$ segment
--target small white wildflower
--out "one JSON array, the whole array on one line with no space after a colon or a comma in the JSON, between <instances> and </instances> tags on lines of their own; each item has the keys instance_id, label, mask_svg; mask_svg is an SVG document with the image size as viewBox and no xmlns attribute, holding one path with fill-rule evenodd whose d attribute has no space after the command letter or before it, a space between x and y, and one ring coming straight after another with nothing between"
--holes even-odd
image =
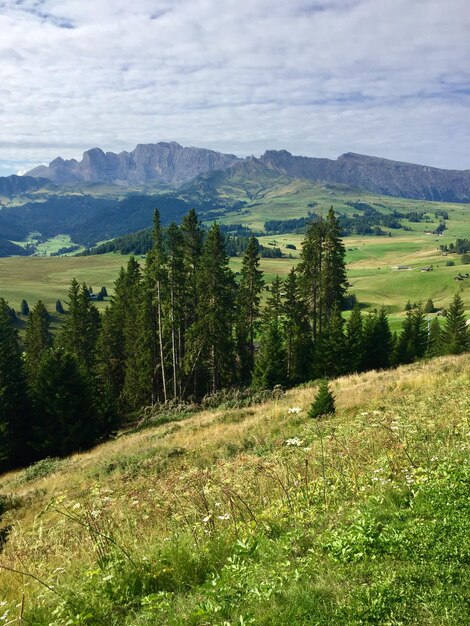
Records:
<instances>
[{"instance_id":1,"label":"small white wildflower","mask_svg":"<svg viewBox=\"0 0 470 626\"><path fill-rule=\"evenodd\" d=\"M90 512L90 514L91 516L96 519L100 515L101 511L95 509Z\"/></svg>"},{"instance_id":2,"label":"small white wildflower","mask_svg":"<svg viewBox=\"0 0 470 626\"><path fill-rule=\"evenodd\" d=\"M216 519L223 520L228 520L230 518L230 514L228 513L224 514L216 517L218 518Z\"/></svg>"},{"instance_id":3,"label":"small white wildflower","mask_svg":"<svg viewBox=\"0 0 470 626\"><path fill-rule=\"evenodd\" d=\"M288 413L291 414L299 414L302 410L302 408L297 406L296 406L288 408Z\"/></svg>"},{"instance_id":4,"label":"small white wildflower","mask_svg":"<svg viewBox=\"0 0 470 626\"><path fill-rule=\"evenodd\" d=\"M74 504L72 508L75 510L79 509L81 506L79 502L78 502Z\"/></svg>"},{"instance_id":5,"label":"small white wildflower","mask_svg":"<svg viewBox=\"0 0 470 626\"><path fill-rule=\"evenodd\" d=\"M294 446L299 447L302 445L302 441L297 437L293 437L284 441L284 445L289 446Z\"/></svg>"},{"instance_id":6,"label":"small white wildflower","mask_svg":"<svg viewBox=\"0 0 470 626\"><path fill-rule=\"evenodd\" d=\"M204 517L202 521L204 522L202 523L206 523L209 522L212 517L212 514L211 516L210 514L205 517Z\"/></svg>"}]
</instances>

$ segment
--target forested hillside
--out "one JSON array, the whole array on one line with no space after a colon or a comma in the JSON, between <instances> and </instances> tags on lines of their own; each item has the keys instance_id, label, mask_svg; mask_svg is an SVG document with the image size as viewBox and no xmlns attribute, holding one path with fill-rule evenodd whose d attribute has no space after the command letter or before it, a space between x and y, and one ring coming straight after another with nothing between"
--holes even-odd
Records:
<instances>
[{"instance_id":1,"label":"forested hillside","mask_svg":"<svg viewBox=\"0 0 470 626\"><path fill-rule=\"evenodd\" d=\"M196 404L225 390L250 389L261 391L349 373L387 368L442 354L460 354L470 347L463 301L458 290L450 304L442 329L437 316L430 322L422 305L410 302L399 333L393 336L384 307L363 315L345 276L345 251L336 214L331 208L325 219L319 217L308 226L298 264L283 281L277 276L269 286L259 266L260 248L255 236L248 239L237 276L230 268L224 237L217 223L203 230L194 210L189 211L179 227L175 222L163 230L159 213L155 211L152 244L142 267L133 256L118 276L110 305L100 315L89 287L73 280L68 293L67 312L53 338L50 331L50 317L43 303L20 305L26 321L24 340L20 344L8 304L0 299L0 379L3 388L0 397L0 459L2 470L50 456L64 456L89 447L111 435L126 419L138 417L146 407L185 403ZM355 305L346 322L341 310Z\"/></svg>"}]
</instances>

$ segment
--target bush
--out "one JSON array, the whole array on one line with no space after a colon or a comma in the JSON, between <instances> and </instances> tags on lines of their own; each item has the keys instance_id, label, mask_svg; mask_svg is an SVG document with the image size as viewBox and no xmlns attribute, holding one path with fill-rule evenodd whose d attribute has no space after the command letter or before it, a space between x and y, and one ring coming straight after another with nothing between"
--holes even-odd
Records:
<instances>
[{"instance_id":1,"label":"bush","mask_svg":"<svg viewBox=\"0 0 470 626\"><path fill-rule=\"evenodd\" d=\"M320 384L317 394L308 412L308 416L312 418L317 418L326 415L330 415L335 413L335 403L333 394L329 388L328 381L324 380Z\"/></svg>"},{"instance_id":2,"label":"bush","mask_svg":"<svg viewBox=\"0 0 470 626\"><path fill-rule=\"evenodd\" d=\"M470 264L470 254L463 254L461 258L461 259L462 264L466 264L464 265Z\"/></svg>"},{"instance_id":3,"label":"bush","mask_svg":"<svg viewBox=\"0 0 470 626\"><path fill-rule=\"evenodd\" d=\"M445 265L448 267L456 266L455 265L455 261L451 260L448 260Z\"/></svg>"}]
</instances>

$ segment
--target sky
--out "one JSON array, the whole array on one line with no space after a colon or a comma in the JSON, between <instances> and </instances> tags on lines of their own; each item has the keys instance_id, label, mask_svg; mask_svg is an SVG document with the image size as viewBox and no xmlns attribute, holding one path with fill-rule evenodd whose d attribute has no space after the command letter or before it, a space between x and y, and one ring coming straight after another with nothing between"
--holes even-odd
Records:
<instances>
[{"instance_id":1,"label":"sky","mask_svg":"<svg viewBox=\"0 0 470 626\"><path fill-rule=\"evenodd\" d=\"M80 158L84 150L97 146L106 151L132 150L136 144L175 141L187 146L205 147L242 156L262 154L266 149L286 149L294 154L334 158L347 151L453 169L470 169L470 4L463 0L0 0L0 175L22 172L58 157Z\"/></svg>"}]
</instances>

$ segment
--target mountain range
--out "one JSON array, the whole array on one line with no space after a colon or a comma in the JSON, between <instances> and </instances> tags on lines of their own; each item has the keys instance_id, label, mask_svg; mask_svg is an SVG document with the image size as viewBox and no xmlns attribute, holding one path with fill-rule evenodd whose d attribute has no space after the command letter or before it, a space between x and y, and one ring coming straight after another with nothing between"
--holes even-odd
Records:
<instances>
[{"instance_id":1,"label":"mountain range","mask_svg":"<svg viewBox=\"0 0 470 626\"><path fill-rule=\"evenodd\" d=\"M198 176L208 177L213 173L230 178L244 169L249 177L279 175L294 179L305 179L321 183L342 184L390 196L439 201L470 202L470 170L448 170L346 152L335 160L292 155L286 150L268 150L258 159L251 157L242 159L232 154L226 154L202 148L184 147L175 142L153 144L140 144L130 152L113 153L94 148L85 152L81 161L56 158L47 166L41 165L28 172L27 177L46 179L57 185L71 185L93 183L101 183L125 186L156 184L176 189L182 185L188 190L187 183L195 179L195 186L199 185Z\"/></svg>"}]
</instances>

